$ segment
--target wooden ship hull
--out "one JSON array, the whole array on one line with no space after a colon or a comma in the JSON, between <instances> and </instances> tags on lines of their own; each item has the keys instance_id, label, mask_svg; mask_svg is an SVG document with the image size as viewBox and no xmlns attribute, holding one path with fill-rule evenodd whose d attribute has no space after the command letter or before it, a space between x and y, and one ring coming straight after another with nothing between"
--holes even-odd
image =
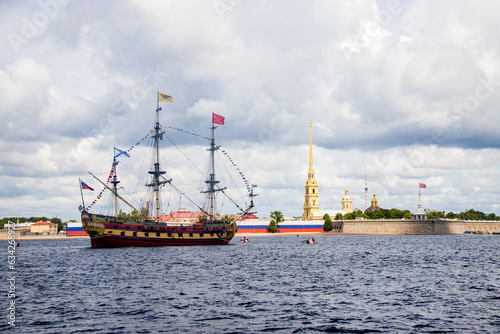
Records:
<instances>
[{"instance_id":1,"label":"wooden ship hull","mask_svg":"<svg viewBox=\"0 0 500 334\"><path fill-rule=\"evenodd\" d=\"M82 224L84 229L90 237L91 243L91 247L100 248L123 247L140 247L173 246L216 245L221 245L228 244L236 233L237 227L235 222L227 223L223 221L215 222L207 224L197 223L157 223L154 221L136 221L100 215L90 214L85 211L82 214Z\"/></svg>"}]
</instances>

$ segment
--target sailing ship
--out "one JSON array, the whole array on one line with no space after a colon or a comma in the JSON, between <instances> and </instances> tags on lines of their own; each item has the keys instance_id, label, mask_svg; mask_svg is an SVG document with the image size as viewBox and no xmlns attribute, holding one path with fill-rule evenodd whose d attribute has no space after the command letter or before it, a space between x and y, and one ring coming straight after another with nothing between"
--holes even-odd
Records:
<instances>
[{"instance_id":1,"label":"sailing ship","mask_svg":"<svg viewBox=\"0 0 500 334\"><path fill-rule=\"evenodd\" d=\"M215 211L216 194L223 192L227 187L220 187L215 174L215 163L214 154L220 147L214 140L216 124L224 124L224 117L213 113L212 118L211 136L208 150L210 154L210 173L205 181L206 189L200 192L206 195L208 208L196 205L203 214L195 222L175 222L162 220L160 205L160 192L164 186L171 185L175 188L171 178L165 178L166 171L163 171L160 165L160 143L163 139L164 133L160 124L160 101L173 102L170 96L157 92L158 100L156 112L156 124L151 132L153 141L154 151L153 165L148 172L150 180L145 186L154 192L154 215L149 213L149 200L147 204L147 213L145 219L138 219L124 218L123 215L119 215L117 201L122 201L135 210L139 211L118 193L118 180L116 171L117 157L123 154L129 156L126 152L118 150L120 153L114 156L112 174L106 183L91 173L91 175L96 179L108 190L113 194L115 211L115 215L97 214L91 213L85 206L82 192L81 220L83 228L90 237L91 247L101 248L107 247L149 246L217 245L228 244L237 232L237 226L236 221L251 213L250 210L254 207L253 200L253 188L250 193L250 204L244 209L236 205L240 213L232 217L228 216L223 217ZM80 180L80 189L91 188Z\"/></svg>"}]
</instances>

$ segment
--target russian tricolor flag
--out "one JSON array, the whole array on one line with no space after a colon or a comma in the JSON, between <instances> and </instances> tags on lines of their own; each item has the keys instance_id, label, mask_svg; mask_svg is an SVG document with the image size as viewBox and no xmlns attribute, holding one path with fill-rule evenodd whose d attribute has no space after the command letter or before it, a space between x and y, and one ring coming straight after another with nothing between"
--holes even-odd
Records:
<instances>
[{"instance_id":1,"label":"russian tricolor flag","mask_svg":"<svg viewBox=\"0 0 500 334\"><path fill-rule=\"evenodd\" d=\"M92 188L82 181L81 180L81 185L82 189L87 189L93 191L95 190Z\"/></svg>"}]
</instances>

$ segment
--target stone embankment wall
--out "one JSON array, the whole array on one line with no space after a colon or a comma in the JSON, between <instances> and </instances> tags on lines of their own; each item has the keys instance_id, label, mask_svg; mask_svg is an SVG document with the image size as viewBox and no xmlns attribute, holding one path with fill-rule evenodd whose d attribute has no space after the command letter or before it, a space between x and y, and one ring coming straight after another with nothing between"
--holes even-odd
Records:
<instances>
[{"instance_id":1,"label":"stone embankment wall","mask_svg":"<svg viewBox=\"0 0 500 334\"><path fill-rule=\"evenodd\" d=\"M464 224L465 227L465 231L468 231L469 233L490 234L499 234L500 232L500 221L465 221Z\"/></svg>"},{"instance_id":2,"label":"stone embankment wall","mask_svg":"<svg viewBox=\"0 0 500 334\"><path fill-rule=\"evenodd\" d=\"M342 232L348 234L463 234L467 231L470 233L476 233L487 234L500 233L500 221L473 221L453 220L426 220L422 221L408 220L343 220Z\"/></svg>"}]
</instances>

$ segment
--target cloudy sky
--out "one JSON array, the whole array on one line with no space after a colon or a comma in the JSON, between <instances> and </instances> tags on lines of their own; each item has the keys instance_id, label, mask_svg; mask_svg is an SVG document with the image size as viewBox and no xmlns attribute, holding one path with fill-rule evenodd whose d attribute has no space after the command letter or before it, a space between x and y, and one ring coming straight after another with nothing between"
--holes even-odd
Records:
<instances>
[{"instance_id":1,"label":"cloudy sky","mask_svg":"<svg viewBox=\"0 0 500 334\"><path fill-rule=\"evenodd\" d=\"M365 165L368 175L369 199L375 191L380 207L415 210L418 203L418 183L426 183L422 199L425 208L457 212L470 208L500 215L500 38L500 1L250 1L246 0L172 1L78 1L66 0L0 1L0 100L0 216L58 216L64 220L79 219L80 194L78 177L98 189L102 189L86 172L108 173L114 147L130 148L153 127L157 91L172 95L174 103L164 103L163 124L208 136L212 111L226 117L226 123L217 129L223 146L251 182L258 185L257 216L264 217L276 209L291 217L302 215L308 164L309 125L312 121L314 165L320 193L320 209L339 209L345 187L353 199L353 206L365 210ZM203 147L207 142L180 133L178 147ZM189 174L177 175L185 184Z\"/></svg>"}]
</instances>

